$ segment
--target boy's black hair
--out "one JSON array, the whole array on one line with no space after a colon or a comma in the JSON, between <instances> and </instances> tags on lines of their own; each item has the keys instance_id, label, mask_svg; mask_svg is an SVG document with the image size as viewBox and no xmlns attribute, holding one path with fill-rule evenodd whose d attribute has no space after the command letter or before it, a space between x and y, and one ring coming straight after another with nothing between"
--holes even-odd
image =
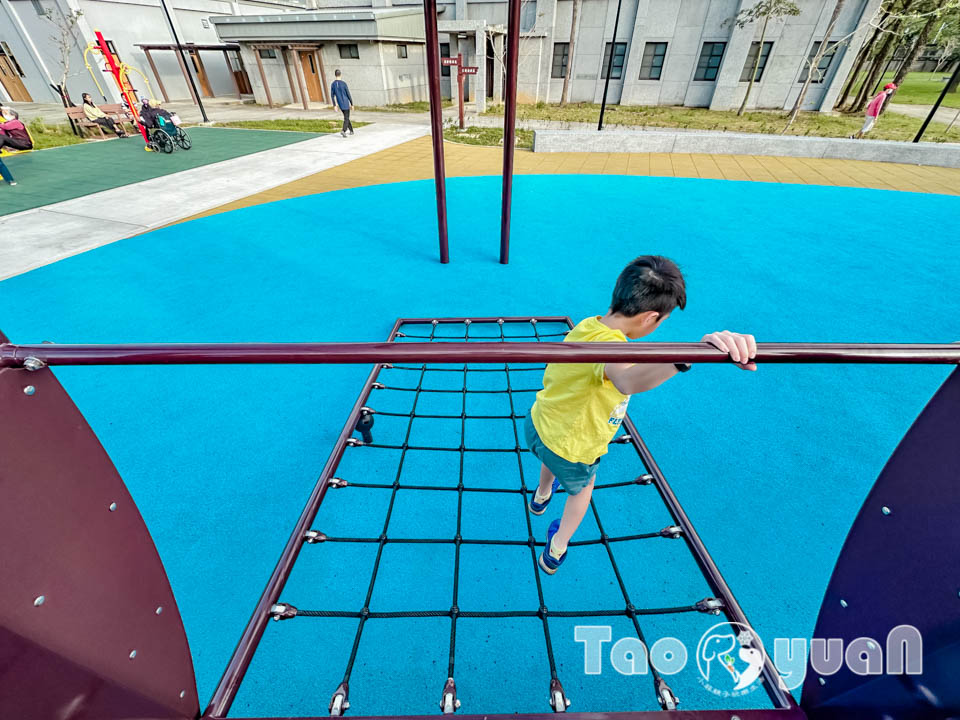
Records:
<instances>
[{"instance_id":1,"label":"boy's black hair","mask_svg":"<svg viewBox=\"0 0 960 720\"><path fill-rule=\"evenodd\" d=\"M340 77L342 74L340 69L336 69L335 72L335 77Z\"/></svg>"},{"instance_id":2,"label":"boy's black hair","mask_svg":"<svg viewBox=\"0 0 960 720\"><path fill-rule=\"evenodd\" d=\"M610 311L630 317L652 310L663 315L668 314L676 307L684 310L686 302L686 294L684 278L678 266L671 260L664 256L647 256L637 257L623 270L617 280L610 306Z\"/></svg>"}]
</instances>

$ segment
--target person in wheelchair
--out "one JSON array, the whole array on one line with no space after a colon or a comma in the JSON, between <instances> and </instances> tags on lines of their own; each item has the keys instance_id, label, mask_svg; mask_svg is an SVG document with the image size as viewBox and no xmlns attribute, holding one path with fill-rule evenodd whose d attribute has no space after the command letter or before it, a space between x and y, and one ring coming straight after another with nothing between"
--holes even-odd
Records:
<instances>
[{"instance_id":1,"label":"person in wheelchair","mask_svg":"<svg viewBox=\"0 0 960 720\"><path fill-rule=\"evenodd\" d=\"M158 106L153 105L149 100L143 99L140 111L140 121L146 129L150 140L149 145L154 145L153 149L169 153L173 151L174 142L185 150L190 148L192 143L186 132L179 127L179 121L168 111Z\"/></svg>"}]
</instances>

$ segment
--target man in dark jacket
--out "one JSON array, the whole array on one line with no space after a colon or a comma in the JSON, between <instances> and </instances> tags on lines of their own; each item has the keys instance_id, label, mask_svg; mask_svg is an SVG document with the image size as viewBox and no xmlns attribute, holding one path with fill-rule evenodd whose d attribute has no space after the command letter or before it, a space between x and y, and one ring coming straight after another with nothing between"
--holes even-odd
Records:
<instances>
[{"instance_id":1,"label":"man in dark jacket","mask_svg":"<svg viewBox=\"0 0 960 720\"><path fill-rule=\"evenodd\" d=\"M341 132L341 136L346 137L346 133L349 129L350 136L354 134L354 130L350 118L350 112L353 108L352 98L347 84L341 78L342 73L340 69L335 69L335 76L336 78L331 87L331 96L333 100L334 107L339 109L343 114L344 119Z\"/></svg>"}]
</instances>

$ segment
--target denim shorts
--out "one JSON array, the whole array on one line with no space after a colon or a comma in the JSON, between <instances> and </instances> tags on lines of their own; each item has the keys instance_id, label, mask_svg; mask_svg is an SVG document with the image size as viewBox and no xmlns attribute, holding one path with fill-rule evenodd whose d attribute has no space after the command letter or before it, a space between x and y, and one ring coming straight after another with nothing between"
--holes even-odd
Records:
<instances>
[{"instance_id":1,"label":"denim shorts","mask_svg":"<svg viewBox=\"0 0 960 720\"><path fill-rule=\"evenodd\" d=\"M591 464L570 461L558 455L545 446L538 434L531 417L532 413L528 412L525 422L525 437L528 448L553 474L567 493L571 495L575 495L588 485L595 474L600 462L599 458Z\"/></svg>"}]
</instances>

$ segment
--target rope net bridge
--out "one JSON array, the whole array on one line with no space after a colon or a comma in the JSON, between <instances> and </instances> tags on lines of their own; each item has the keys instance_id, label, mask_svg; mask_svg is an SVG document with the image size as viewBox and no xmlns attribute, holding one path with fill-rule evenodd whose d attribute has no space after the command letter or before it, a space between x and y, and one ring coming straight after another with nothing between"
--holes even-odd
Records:
<instances>
[{"instance_id":1,"label":"rope net bridge","mask_svg":"<svg viewBox=\"0 0 960 720\"><path fill-rule=\"evenodd\" d=\"M542 635L543 687L553 712L565 712L571 703L560 680L554 647L558 620L579 619L585 624L611 624L612 618L625 618L634 636L649 649L643 621L657 615L700 613L748 623L629 418L613 441L608 458L627 452L636 459L618 457L619 465L631 465L637 470L628 477L599 481L584 526L570 545L573 550L590 545L600 549L616 583L616 602L591 606L597 594L590 588L564 604L582 605L575 609L553 609L546 604L544 584L557 581L540 574L537 558L545 543L545 521L536 525L527 506L537 488L539 463L525 448L523 422L542 381L543 364L457 365L399 363L378 365L371 374L320 482L336 494L323 500L323 516L349 517L354 505L371 514L377 506L369 494L379 492L389 495L379 532L338 534L315 520L302 534L302 547L354 544L376 548L371 571L355 566L349 580L366 586L362 605L349 608L300 607L285 601L280 591L266 612L273 620L307 622L335 618L357 620L349 655L343 659L343 677L326 706L331 716L342 716L350 707L350 683L363 642L373 643L367 625L401 619L449 619L449 639L445 673L437 679L438 707L447 715L462 707L457 690L458 635L466 620L522 619L524 631ZM643 586L640 578L626 579L617 558L627 544L643 542L685 542L699 564L712 594L670 607L647 606L629 590ZM572 326L568 318L398 320L389 342L560 342ZM413 610L393 610L383 591L375 597L387 547L442 546L452 549L452 565L436 563L429 572L434 576L452 573L452 593L443 605L427 602ZM507 586L499 590L510 598L502 610L479 609L461 595L461 579L473 547L516 548L509 561L522 563L512 574L527 573L536 591L536 604L513 600L524 593ZM616 488L632 488L630 502L642 508L654 503L657 489L668 511L670 523L631 534L607 533L596 495ZM437 532L442 520L421 522L413 538L398 528L400 497L423 497L422 493L456 496L443 506L456 511L451 533ZM499 512L513 502L523 513L524 529L513 537L482 537L464 529L471 524L464 504L474 508L480 495ZM667 681L651 663L648 678L633 679L635 694L650 693L650 707L675 710L679 701ZM776 708L796 707L790 694L779 687L768 661L764 671L765 688ZM445 454L433 477L404 467L423 454ZM414 596L432 579L410 568L404 590ZM497 482L477 482L469 476L489 457L484 473L498 473ZM354 474L343 465L357 466L355 454L363 454L363 471ZM502 432L486 432L475 423L497 424ZM562 513L563 490L549 511ZM483 707L468 707L466 713L496 710L486 702ZM583 531L591 517L596 526L594 538ZM563 641L572 645L572 637L564 629ZM339 662L325 653L325 664Z\"/></svg>"}]
</instances>

